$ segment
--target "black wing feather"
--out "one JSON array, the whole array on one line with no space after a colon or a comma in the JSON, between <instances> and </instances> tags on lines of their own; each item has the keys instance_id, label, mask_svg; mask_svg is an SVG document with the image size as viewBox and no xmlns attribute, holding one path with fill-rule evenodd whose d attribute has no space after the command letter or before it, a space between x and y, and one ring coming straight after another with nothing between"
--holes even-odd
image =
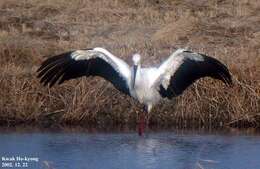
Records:
<instances>
[{"instance_id":1,"label":"black wing feather","mask_svg":"<svg viewBox=\"0 0 260 169\"><path fill-rule=\"evenodd\" d=\"M84 76L99 76L104 78L109 81L119 90L125 93L125 94L129 94L128 86L126 80L120 76L120 73L115 70L112 66L100 57L91 58L87 60L75 60L70 57L73 52L69 52L54 56L45 60L37 71L39 76L36 76L42 80L39 81L45 85L49 84L51 88L55 83L61 84L66 81L71 79L78 78Z\"/></svg>"},{"instance_id":2,"label":"black wing feather","mask_svg":"<svg viewBox=\"0 0 260 169\"><path fill-rule=\"evenodd\" d=\"M170 80L170 84L166 90L162 85L160 85L160 89L159 91L162 97L166 97L170 99L183 93L183 91L187 88L193 83L200 78L207 77L207 76L216 79L223 81L225 84L232 85L232 79L229 71L226 66L216 59L205 55L203 54L198 54L203 57L204 61L197 61L187 57L174 74L171 78ZM189 53L191 52L189 51L184 51Z\"/></svg>"}]
</instances>

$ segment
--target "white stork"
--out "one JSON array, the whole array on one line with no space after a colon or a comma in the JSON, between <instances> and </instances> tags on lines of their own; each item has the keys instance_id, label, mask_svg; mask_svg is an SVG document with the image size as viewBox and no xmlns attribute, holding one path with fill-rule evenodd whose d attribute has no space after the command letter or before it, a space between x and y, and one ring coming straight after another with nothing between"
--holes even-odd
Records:
<instances>
[{"instance_id":1,"label":"white stork","mask_svg":"<svg viewBox=\"0 0 260 169\"><path fill-rule=\"evenodd\" d=\"M141 58L139 54L133 54L133 66L131 67L122 60L115 56L105 49L98 47L97 48L91 49L78 50L65 53L52 57L43 62L41 66L38 70L38 78L41 78L40 82L51 87L56 83L60 84L67 80L85 76L101 76L110 82L120 91L136 99L141 103L144 104L144 111L149 113L154 105L156 105L161 99L166 98L170 99L179 95L190 85L198 79L207 76L223 81L227 85L232 85L232 78L226 66L216 59L199 53L195 53L184 49L178 49L166 60L158 67L142 68L141 65ZM143 133L144 116L139 121L139 134Z\"/></svg>"}]
</instances>

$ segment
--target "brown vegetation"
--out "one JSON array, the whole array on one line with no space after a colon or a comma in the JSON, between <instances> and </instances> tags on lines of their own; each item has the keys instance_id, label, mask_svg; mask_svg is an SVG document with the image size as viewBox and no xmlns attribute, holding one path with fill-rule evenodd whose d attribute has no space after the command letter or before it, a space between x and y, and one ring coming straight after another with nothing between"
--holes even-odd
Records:
<instances>
[{"instance_id":1,"label":"brown vegetation","mask_svg":"<svg viewBox=\"0 0 260 169\"><path fill-rule=\"evenodd\" d=\"M163 126L168 125L187 126L231 126L246 127L250 126L259 127L260 123L260 9L260 2L256 0L214 0L210 1L202 0L136 0L132 1L122 0L101 0L97 1L87 0L49 0L45 1L37 0L1 0L0 5L0 123L9 125L22 123L50 125L57 124L108 125L116 125L135 124L138 111L141 111L139 103L120 93L109 84L100 78L81 78L50 89L40 85L35 72L40 63L49 56L69 50L100 46L112 51L115 55L120 56L130 63L130 55L136 52L140 52L146 65L158 64L165 59L178 47L188 47L194 51L208 54L219 59L227 65L233 74L234 88L228 88L221 83L210 79L200 80L187 90L184 94L173 101L169 101L156 107L151 115L150 124Z\"/></svg>"}]
</instances>

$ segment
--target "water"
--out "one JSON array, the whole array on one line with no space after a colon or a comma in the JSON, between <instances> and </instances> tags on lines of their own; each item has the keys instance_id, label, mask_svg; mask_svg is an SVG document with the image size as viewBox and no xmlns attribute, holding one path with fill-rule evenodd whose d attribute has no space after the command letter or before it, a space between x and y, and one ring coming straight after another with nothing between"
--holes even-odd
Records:
<instances>
[{"instance_id":1,"label":"water","mask_svg":"<svg viewBox=\"0 0 260 169\"><path fill-rule=\"evenodd\" d=\"M12 164L14 168L33 168L72 169L202 169L260 169L260 136L249 134L230 134L192 132L151 132L140 138L135 132L121 133L106 133L72 132L24 131L22 132L6 131L0 133L0 160L2 164L6 165L7 161L3 161L3 158L10 158L15 157L14 161L9 160ZM27 161L21 161L17 158L23 158L27 156ZM18 162L21 167L14 167ZM10 167L2 166L2 168L12 168ZM28 161L30 157L32 161Z\"/></svg>"}]
</instances>

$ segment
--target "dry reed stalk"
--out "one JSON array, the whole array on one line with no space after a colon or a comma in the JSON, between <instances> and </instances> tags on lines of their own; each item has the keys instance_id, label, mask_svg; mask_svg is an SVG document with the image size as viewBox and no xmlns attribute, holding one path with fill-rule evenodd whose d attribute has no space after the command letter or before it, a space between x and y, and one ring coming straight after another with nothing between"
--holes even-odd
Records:
<instances>
[{"instance_id":1,"label":"dry reed stalk","mask_svg":"<svg viewBox=\"0 0 260 169\"><path fill-rule=\"evenodd\" d=\"M162 104L155 108L151 115L150 120L151 125L169 126L198 127L204 126L211 127L231 126L238 127L260 127L260 121L260 59L259 54L260 50L259 9L260 3L256 1L212 1L204 3L204 1L186 1L174 0L150 1L146 0L124 1L113 0L89 1L76 0L72 2L67 0L57 1L47 1L31 0L25 1L11 0L2 0L0 6L0 123L11 125L23 123L30 124L39 124L47 126L57 124L96 125L100 126L115 125L135 125L137 113L141 111L141 105L132 99L117 92L111 85L99 78L80 79L71 81L51 89L42 87L36 77L35 71L39 65L47 56L74 49L99 46L105 47L131 64L130 55L135 52L140 52L143 56L145 66L158 64L169 56L178 47L188 47L195 51L205 53L216 57L228 65L234 77L234 88L229 88L218 82L208 79L200 80L192 86L180 97Z\"/></svg>"}]
</instances>

